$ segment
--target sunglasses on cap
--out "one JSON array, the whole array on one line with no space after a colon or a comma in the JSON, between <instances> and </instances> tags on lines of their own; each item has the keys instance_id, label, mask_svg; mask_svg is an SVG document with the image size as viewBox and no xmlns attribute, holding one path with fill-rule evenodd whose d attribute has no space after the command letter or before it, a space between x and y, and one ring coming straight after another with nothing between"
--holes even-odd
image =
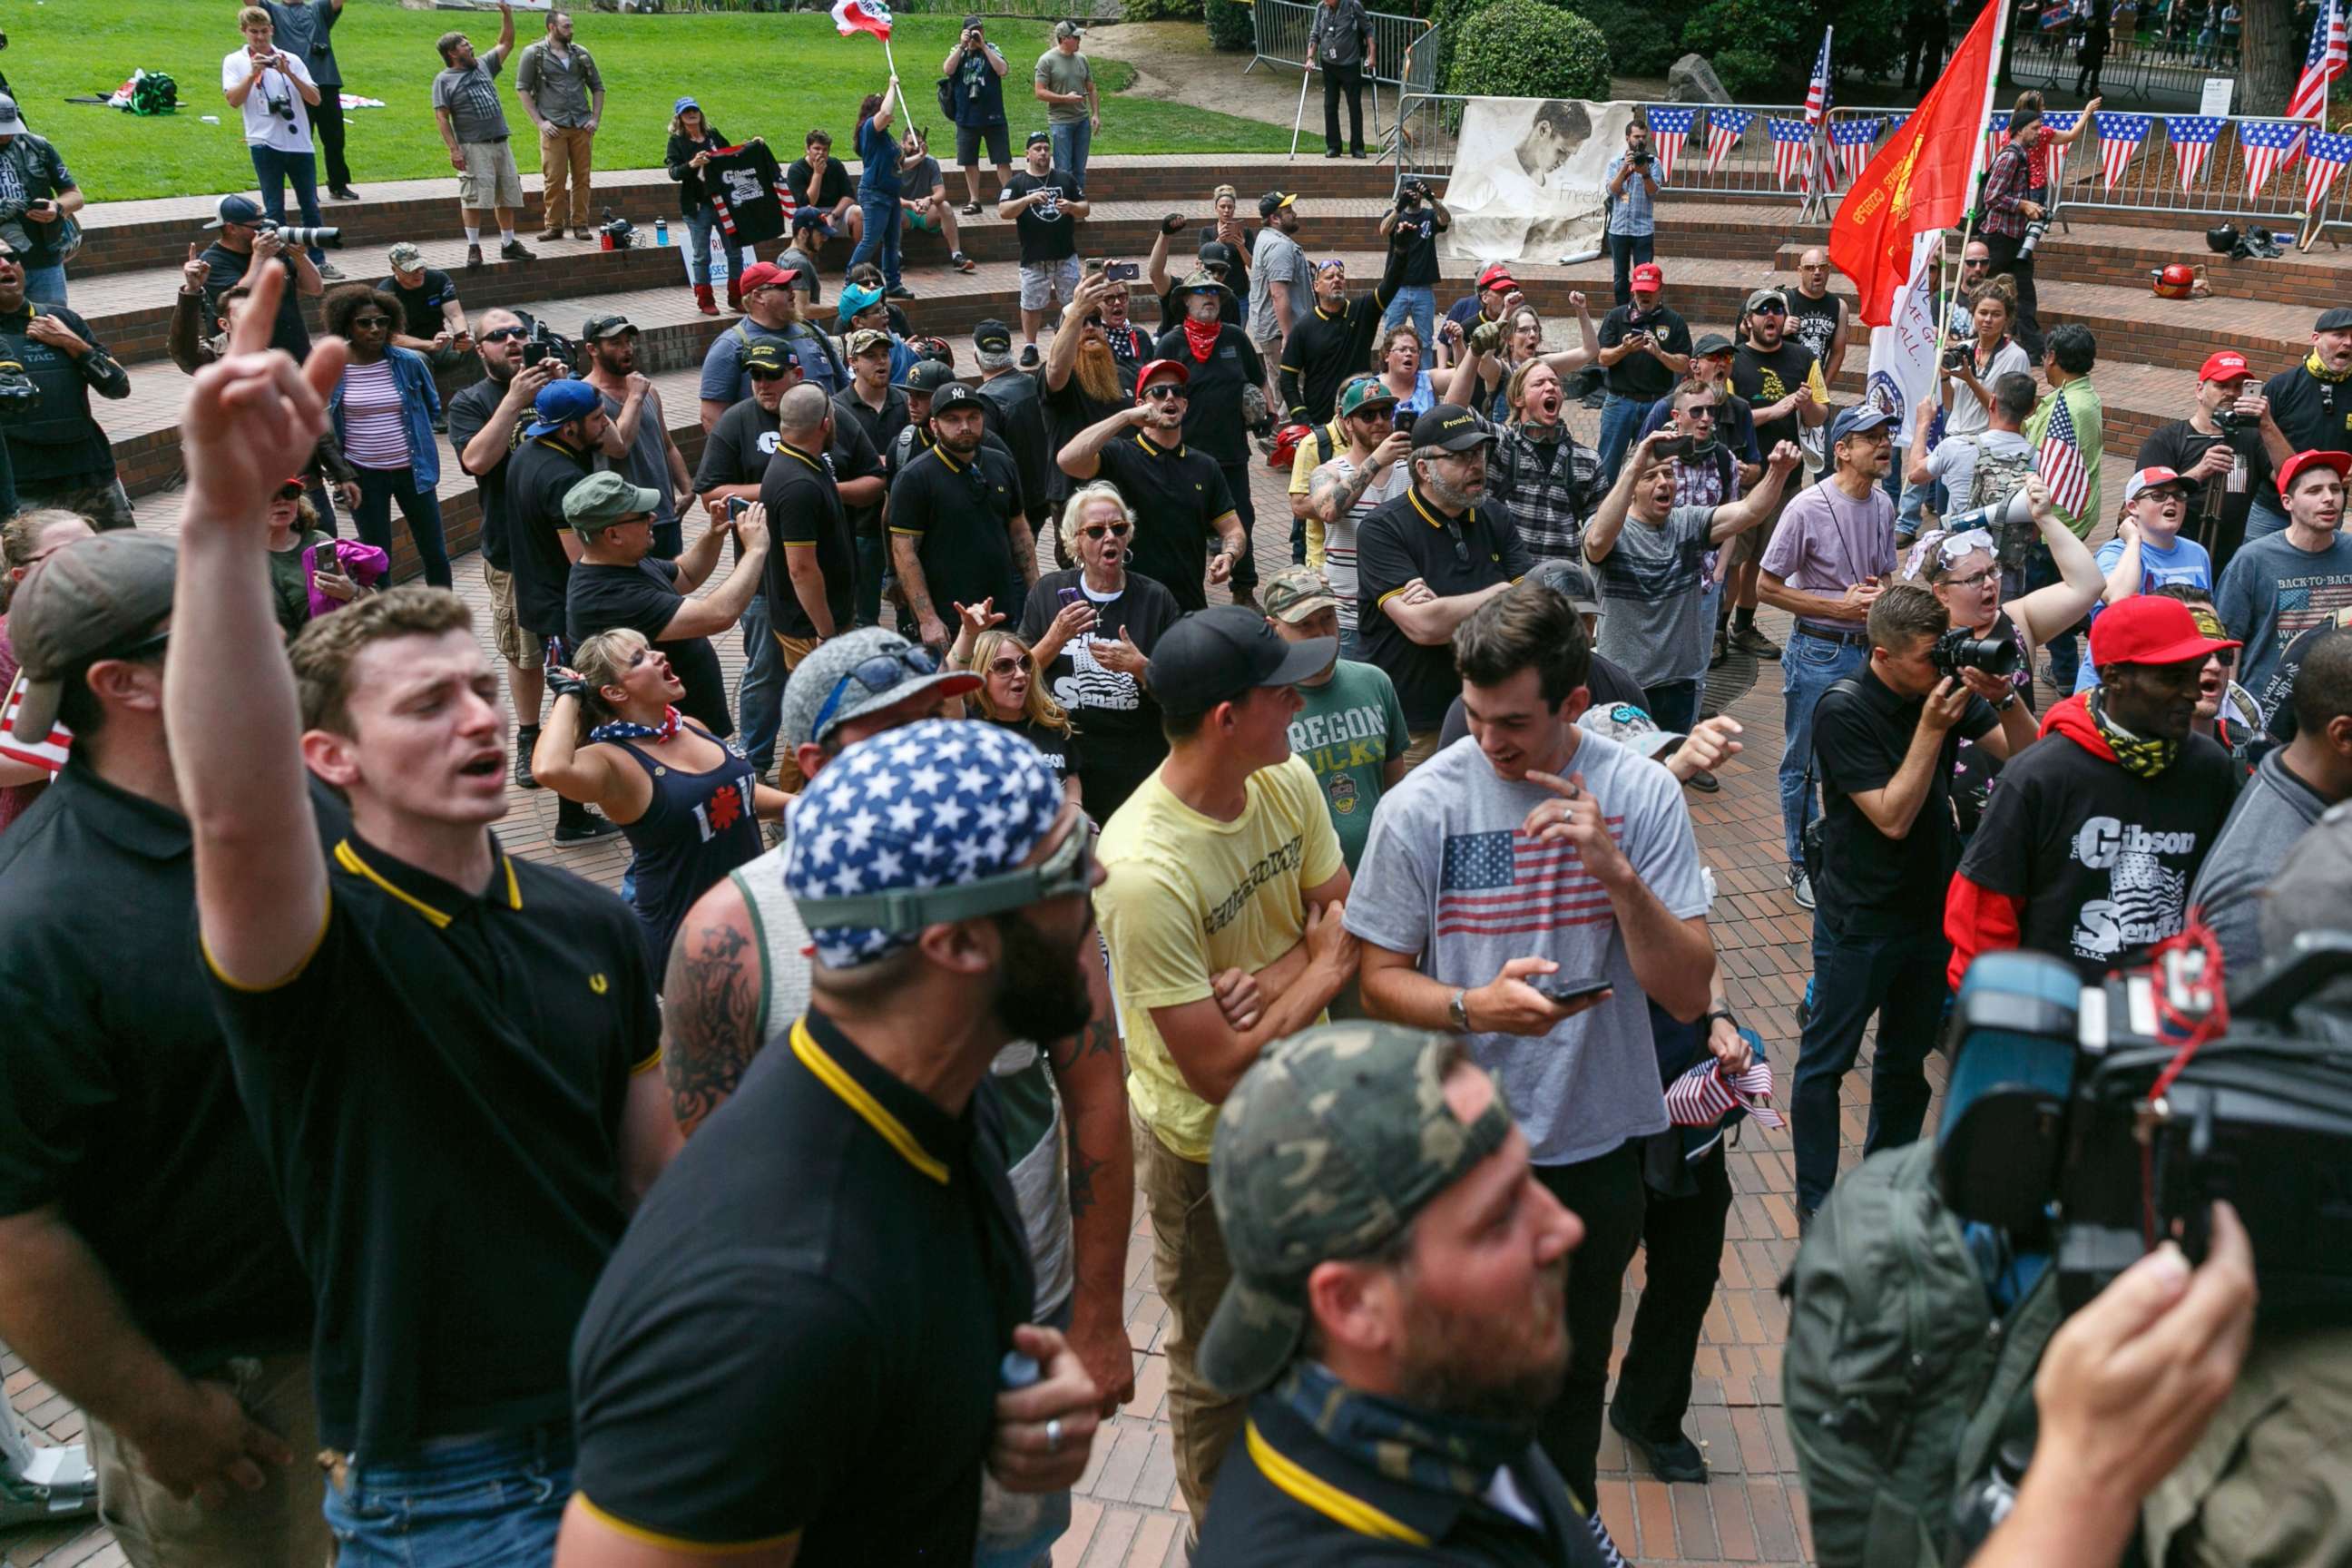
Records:
<instances>
[{"instance_id":1,"label":"sunglasses on cap","mask_svg":"<svg viewBox=\"0 0 2352 1568\"><path fill-rule=\"evenodd\" d=\"M528 330L520 325L497 328L480 334L477 337L477 342L482 343L493 343L528 337Z\"/></svg>"},{"instance_id":2,"label":"sunglasses on cap","mask_svg":"<svg viewBox=\"0 0 2352 1568\"><path fill-rule=\"evenodd\" d=\"M872 894L795 900L806 928L873 927L901 934L915 932L929 925L1003 913L1054 899L1089 893L1093 883L1092 835L1082 823L1073 823L1055 849L1037 864L957 884L925 889L894 889Z\"/></svg>"},{"instance_id":3,"label":"sunglasses on cap","mask_svg":"<svg viewBox=\"0 0 2352 1568\"><path fill-rule=\"evenodd\" d=\"M895 652L877 655L858 664L836 682L811 724L811 736L822 736L853 680L865 687L870 695L877 695L905 682L910 676L927 676L937 673L940 667L927 649L912 645ZM845 921L833 923L871 923Z\"/></svg>"},{"instance_id":4,"label":"sunglasses on cap","mask_svg":"<svg viewBox=\"0 0 2352 1568\"><path fill-rule=\"evenodd\" d=\"M1087 538L1098 540L1107 536L1123 539L1130 531L1130 524L1122 521L1113 523L1087 525L1078 531Z\"/></svg>"}]
</instances>

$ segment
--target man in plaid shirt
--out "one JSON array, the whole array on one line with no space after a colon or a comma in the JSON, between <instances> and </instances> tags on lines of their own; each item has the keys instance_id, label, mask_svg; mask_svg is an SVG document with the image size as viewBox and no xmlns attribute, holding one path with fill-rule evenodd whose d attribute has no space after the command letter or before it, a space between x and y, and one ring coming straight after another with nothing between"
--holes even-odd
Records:
<instances>
[{"instance_id":1,"label":"man in plaid shirt","mask_svg":"<svg viewBox=\"0 0 2352 1568\"><path fill-rule=\"evenodd\" d=\"M1518 376L1513 420L1499 431L1488 460L1487 498L1504 507L1535 560L1577 560L1584 524L1601 491L1597 453L1577 442L1560 422L1564 395L1559 374L1548 362L1538 360Z\"/></svg>"},{"instance_id":2,"label":"man in plaid shirt","mask_svg":"<svg viewBox=\"0 0 2352 1568\"><path fill-rule=\"evenodd\" d=\"M2047 132L2038 110L2027 108L2011 114L2010 141L1992 162L1985 182L1977 231L1989 248L1987 277L2008 273L2015 284L2019 310L2014 336L2030 356L2039 360L2041 353L2032 252L2023 248L2029 226L2047 216L2042 204L2028 199L2031 153Z\"/></svg>"}]
</instances>

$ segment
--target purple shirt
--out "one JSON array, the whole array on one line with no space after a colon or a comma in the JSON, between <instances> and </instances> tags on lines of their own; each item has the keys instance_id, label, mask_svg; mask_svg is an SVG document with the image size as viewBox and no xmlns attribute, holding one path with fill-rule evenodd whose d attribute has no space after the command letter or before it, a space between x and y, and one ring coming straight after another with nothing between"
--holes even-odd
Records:
<instances>
[{"instance_id":1,"label":"purple shirt","mask_svg":"<svg viewBox=\"0 0 2352 1568\"><path fill-rule=\"evenodd\" d=\"M1778 578L1790 588L1831 598L1841 597L1849 587L1873 575L1891 581L1896 565L1894 504L1880 487L1873 485L1864 500L1855 501L1827 479L1799 492L1786 506L1760 561L1760 570ZM1801 621L1800 626L1849 637L1856 628L1853 624Z\"/></svg>"}]
</instances>

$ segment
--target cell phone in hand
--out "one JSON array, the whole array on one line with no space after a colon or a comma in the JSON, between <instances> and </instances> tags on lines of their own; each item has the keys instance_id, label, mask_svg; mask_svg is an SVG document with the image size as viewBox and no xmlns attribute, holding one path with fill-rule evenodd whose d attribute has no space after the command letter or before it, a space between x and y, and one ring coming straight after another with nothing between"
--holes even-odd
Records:
<instances>
[{"instance_id":1,"label":"cell phone in hand","mask_svg":"<svg viewBox=\"0 0 2352 1568\"><path fill-rule=\"evenodd\" d=\"M1392 420L1393 430L1399 433L1408 433L1418 416L1417 412L1400 405L1393 410Z\"/></svg>"},{"instance_id":2,"label":"cell phone in hand","mask_svg":"<svg viewBox=\"0 0 2352 1568\"><path fill-rule=\"evenodd\" d=\"M1676 459L1688 457L1695 449L1695 441L1690 437L1674 437L1655 443L1652 449L1654 457L1663 459Z\"/></svg>"},{"instance_id":3,"label":"cell phone in hand","mask_svg":"<svg viewBox=\"0 0 2352 1568\"><path fill-rule=\"evenodd\" d=\"M526 367L537 365L549 356L549 345L542 342L532 340L524 342L521 352L521 363Z\"/></svg>"},{"instance_id":4,"label":"cell phone in hand","mask_svg":"<svg viewBox=\"0 0 2352 1568\"><path fill-rule=\"evenodd\" d=\"M1563 980L1556 974L1529 980L1530 986L1548 1000L1559 1005L1566 1005L1612 990L1612 986L1606 977L1598 975L1574 980Z\"/></svg>"},{"instance_id":5,"label":"cell phone in hand","mask_svg":"<svg viewBox=\"0 0 2352 1568\"><path fill-rule=\"evenodd\" d=\"M1112 261L1106 264L1103 275L1107 281L1118 282L1132 282L1141 275L1139 265L1131 261Z\"/></svg>"},{"instance_id":6,"label":"cell phone in hand","mask_svg":"<svg viewBox=\"0 0 2352 1568\"><path fill-rule=\"evenodd\" d=\"M1083 596L1081 590L1075 586L1064 586L1057 591L1057 595L1060 605L1065 607L1079 602Z\"/></svg>"},{"instance_id":7,"label":"cell phone in hand","mask_svg":"<svg viewBox=\"0 0 2352 1568\"><path fill-rule=\"evenodd\" d=\"M751 503L741 497L733 497L727 500L727 515L730 521L741 519L748 511Z\"/></svg>"}]
</instances>

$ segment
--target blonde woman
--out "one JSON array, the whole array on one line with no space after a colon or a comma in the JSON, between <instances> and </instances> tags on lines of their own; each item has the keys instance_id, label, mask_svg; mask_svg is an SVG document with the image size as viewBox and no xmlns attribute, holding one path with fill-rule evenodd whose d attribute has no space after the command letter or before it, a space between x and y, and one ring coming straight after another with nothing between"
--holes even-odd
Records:
<instances>
[{"instance_id":1,"label":"blonde woman","mask_svg":"<svg viewBox=\"0 0 2352 1568\"><path fill-rule=\"evenodd\" d=\"M957 605L962 622L947 658L950 668L967 668L980 674L982 683L975 696L978 717L1011 729L1030 742L1051 763L1071 803L1082 804L1081 763L1076 731L1068 713L1047 691L1034 650L1018 634L1000 628L1004 617L985 599L979 606Z\"/></svg>"}]
</instances>

